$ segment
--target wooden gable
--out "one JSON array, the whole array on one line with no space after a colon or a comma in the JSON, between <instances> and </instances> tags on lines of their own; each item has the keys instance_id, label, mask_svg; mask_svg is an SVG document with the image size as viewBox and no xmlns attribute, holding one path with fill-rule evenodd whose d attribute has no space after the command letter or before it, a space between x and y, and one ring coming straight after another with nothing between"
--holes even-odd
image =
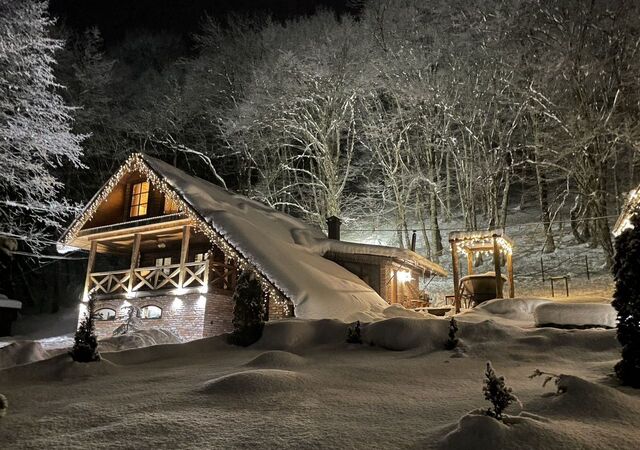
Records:
<instances>
[{"instance_id":1,"label":"wooden gable","mask_svg":"<svg viewBox=\"0 0 640 450\"><path fill-rule=\"evenodd\" d=\"M158 189L143 175L137 172L132 172L123 176L121 180L116 184L109 194L100 204L97 208L91 219L86 222L81 230L92 228L102 227L126 222L134 220L148 219L165 215L165 195ZM131 217L131 205L134 185L144 182L149 182L149 189L146 207L146 213L135 217Z\"/></svg>"}]
</instances>

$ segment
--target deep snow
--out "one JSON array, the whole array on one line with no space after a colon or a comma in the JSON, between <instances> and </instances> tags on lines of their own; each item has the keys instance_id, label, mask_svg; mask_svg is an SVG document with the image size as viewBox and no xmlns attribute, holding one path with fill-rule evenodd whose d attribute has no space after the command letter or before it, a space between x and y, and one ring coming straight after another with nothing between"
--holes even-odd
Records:
<instances>
[{"instance_id":1,"label":"deep snow","mask_svg":"<svg viewBox=\"0 0 640 450\"><path fill-rule=\"evenodd\" d=\"M7 416L0 420L0 441L8 448L69 448L80 447L175 448L300 447L333 448L635 448L640 437L640 392L618 386L610 375L620 353L613 329L569 330L533 327L534 301L523 300L509 304L504 301L458 317L463 350L455 352L443 351L449 322L436 318L395 318L362 325L364 345L345 344L348 324L333 320L309 321L294 319L268 323L263 338L249 349L228 346L222 337L103 354L103 362L92 364L72 363L66 355L0 371L0 391L8 397L11 406ZM490 360L499 375L503 375L524 404L524 412L515 406L507 411L512 417L506 425L472 412L488 406L481 393L485 361ZM553 383L543 388L540 380L527 378L536 369L559 374L566 392L555 396Z\"/></svg>"}]
</instances>

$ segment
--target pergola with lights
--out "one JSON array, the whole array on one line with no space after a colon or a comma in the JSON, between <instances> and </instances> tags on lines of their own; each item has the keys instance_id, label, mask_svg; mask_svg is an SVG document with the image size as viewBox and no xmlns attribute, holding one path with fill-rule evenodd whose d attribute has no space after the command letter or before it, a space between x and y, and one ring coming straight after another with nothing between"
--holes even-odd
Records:
<instances>
[{"instance_id":1,"label":"pergola with lights","mask_svg":"<svg viewBox=\"0 0 640 450\"><path fill-rule=\"evenodd\" d=\"M503 289L501 263L501 254L506 258L509 286L509 298L513 298L515 294L513 268L513 242L505 233L503 229L496 229L484 231L463 231L450 233L449 240L451 245L456 313L460 311L461 297L459 260L461 254L466 256L468 265L468 275L474 275L474 262L476 254L493 255L496 284L496 298L504 298Z\"/></svg>"}]
</instances>

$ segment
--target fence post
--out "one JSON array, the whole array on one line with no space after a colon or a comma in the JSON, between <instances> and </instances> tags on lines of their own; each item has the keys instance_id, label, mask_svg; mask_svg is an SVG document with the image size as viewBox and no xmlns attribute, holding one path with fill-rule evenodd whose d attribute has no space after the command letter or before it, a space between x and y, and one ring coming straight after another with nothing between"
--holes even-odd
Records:
<instances>
[{"instance_id":1,"label":"fence post","mask_svg":"<svg viewBox=\"0 0 640 450\"><path fill-rule=\"evenodd\" d=\"M542 277L542 281L544 284L545 280L545 275L544 268L543 259L544 258L540 257L540 262Z\"/></svg>"},{"instance_id":2,"label":"fence post","mask_svg":"<svg viewBox=\"0 0 640 450\"><path fill-rule=\"evenodd\" d=\"M588 255L585 255L585 259L586 271L587 279L590 280L590 271L589 266Z\"/></svg>"}]
</instances>

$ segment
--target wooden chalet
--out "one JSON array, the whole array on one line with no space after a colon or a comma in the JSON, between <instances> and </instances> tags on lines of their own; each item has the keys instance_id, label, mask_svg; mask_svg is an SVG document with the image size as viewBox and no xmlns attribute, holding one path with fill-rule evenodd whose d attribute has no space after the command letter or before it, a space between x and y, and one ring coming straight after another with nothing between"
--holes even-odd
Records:
<instances>
[{"instance_id":1,"label":"wooden chalet","mask_svg":"<svg viewBox=\"0 0 640 450\"><path fill-rule=\"evenodd\" d=\"M83 301L87 301L90 292L96 299L97 332L101 336L109 336L133 310L145 327L171 329L185 341L230 332L233 307L232 296L240 270L253 270L267 296L269 320L297 315L310 318L333 317L381 307L381 297L391 303L399 302L408 306L420 298L418 278L433 274L446 275L441 268L412 252L385 247L363 246L333 240L296 219L185 173L163 162L141 154L133 154L92 199L62 237L59 244L60 251L77 248L89 251Z\"/></svg>"}]
</instances>

